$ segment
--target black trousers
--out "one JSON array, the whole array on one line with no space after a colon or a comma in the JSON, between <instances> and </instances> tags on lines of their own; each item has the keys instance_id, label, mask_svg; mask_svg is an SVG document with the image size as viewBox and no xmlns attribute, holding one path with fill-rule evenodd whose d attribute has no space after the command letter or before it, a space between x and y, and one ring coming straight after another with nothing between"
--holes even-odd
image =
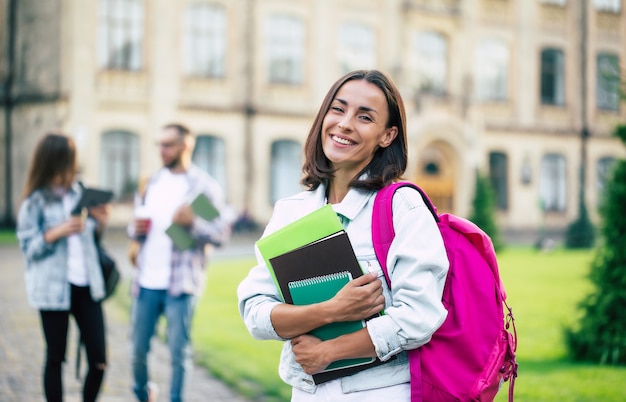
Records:
<instances>
[{"instance_id":1,"label":"black trousers","mask_svg":"<svg viewBox=\"0 0 626 402\"><path fill-rule=\"evenodd\" d=\"M85 346L88 364L88 371L83 384L83 402L92 402L96 400L104 375L106 360L105 328L103 310L100 302L93 302L88 287L78 287L71 284L71 306L69 311L40 310L40 315L47 348L43 377L44 390L48 402L63 402L62 364L65 360L69 319L69 314L73 315L78 326L82 340Z\"/></svg>"}]
</instances>

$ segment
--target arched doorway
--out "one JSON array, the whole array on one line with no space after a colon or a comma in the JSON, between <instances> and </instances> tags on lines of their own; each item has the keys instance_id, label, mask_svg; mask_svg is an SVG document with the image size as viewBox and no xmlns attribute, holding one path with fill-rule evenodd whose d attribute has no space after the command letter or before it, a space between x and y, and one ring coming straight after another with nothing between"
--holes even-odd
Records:
<instances>
[{"instance_id":1,"label":"arched doorway","mask_svg":"<svg viewBox=\"0 0 626 402\"><path fill-rule=\"evenodd\" d=\"M439 212L454 212L455 168L454 153L451 147L446 143L442 141L434 141L418 152L418 159L417 168L412 180L425 191Z\"/></svg>"}]
</instances>

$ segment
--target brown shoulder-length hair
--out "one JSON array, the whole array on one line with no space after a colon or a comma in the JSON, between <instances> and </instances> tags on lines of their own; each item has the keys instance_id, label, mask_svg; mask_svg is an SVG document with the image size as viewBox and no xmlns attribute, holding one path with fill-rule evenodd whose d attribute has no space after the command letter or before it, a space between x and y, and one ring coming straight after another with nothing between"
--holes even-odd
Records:
<instances>
[{"instance_id":1,"label":"brown shoulder-length hair","mask_svg":"<svg viewBox=\"0 0 626 402\"><path fill-rule=\"evenodd\" d=\"M393 181L401 178L406 169L408 156L406 134L406 118L404 104L399 91L391 79L385 74L377 70L358 70L346 74L334 83L326 95L312 125L305 143L304 151L305 161L303 167L304 176L301 183L311 190L315 190L321 184L327 182L334 177L334 172L322 149L322 127L323 121L339 89L347 82L354 80L364 80L377 86L383 93L387 102L389 118L386 124L386 128L396 126L398 130L397 136L388 147L377 149L371 161L350 183L350 187L371 190L378 190ZM367 178L360 178L364 173L367 173Z\"/></svg>"},{"instance_id":2,"label":"brown shoulder-length hair","mask_svg":"<svg viewBox=\"0 0 626 402\"><path fill-rule=\"evenodd\" d=\"M25 187L22 195L25 199L36 190L46 187L51 185L54 179L59 176L63 177L63 184L69 187L76 176L77 169L76 158L76 148L74 140L68 136L58 132L48 132L39 141L36 147L33 155L28 173Z\"/></svg>"}]
</instances>

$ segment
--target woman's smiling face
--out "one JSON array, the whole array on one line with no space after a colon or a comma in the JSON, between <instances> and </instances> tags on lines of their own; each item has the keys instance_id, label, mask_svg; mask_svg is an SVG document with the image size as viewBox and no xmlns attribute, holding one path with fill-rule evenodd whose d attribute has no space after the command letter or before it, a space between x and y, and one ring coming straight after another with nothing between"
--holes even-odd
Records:
<instances>
[{"instance_id":1,"label":"woman's smiling face","mask_svg":"<svg viewBox=\"0 0 626 402\"><path fill-rule=\"evenodd\" d=\"M375 85L365 80L352 80L347 82L339 89L324 118L322 126L322 147L326 156L335 170L335 174L346 174L350 177L354 177L371 161L376 150L380 147L386 147L390 145L397 134L397 127L386 127L389 117L388 105L383 91Z\"/></svg>"}]
</instances>

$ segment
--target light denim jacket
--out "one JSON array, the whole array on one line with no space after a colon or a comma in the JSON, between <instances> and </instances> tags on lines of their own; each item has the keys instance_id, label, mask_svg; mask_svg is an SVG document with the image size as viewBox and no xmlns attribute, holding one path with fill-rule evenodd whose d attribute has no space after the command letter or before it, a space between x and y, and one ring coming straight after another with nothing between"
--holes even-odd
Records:
<instances>
[{"instance_id":1,"label":"light denim jacket","mask_svg":"<svg viewBox=\"0 0 626 402\"><path fill-rule=\"evenodd\" d=\"M44 239L44 233L49 229L62 223L69 217L64 209L62 199L54 195L49 189L38 189L22 202L18 213L17 226L17 235L20 247L26 260L26 267L25 278L28 300L31 306L41 310L70 310L70 285L67 278L68 268L68 251L67 238L63 237L52 243L47 243ZM101 301L105 294L104 284L101 270L98 261L94 237L97 223L93 218L88 218L85 223L85 228L80 235L84 261L88 277L91 297L95 301ZM73 202L77 203L83 190L75 183L70 190L70 196Z\"/></svg>"},{"instance_id":2,"label":"light denim jacket","mask_svg":"<svg viewBox=\"0 0 626 402\"><path fill-rule=\"evenodd\" d=\"M441 235L431 214L417 191L409 188L400 188L393 199L393 214L396 236L391 245L387 262L393 287L392 293L387 286L382 269L376 258L371 237L371 219L375 193L351 189L341 203L333 205L335 212L340 216L360 264L375 269L384 286L385 314L367 322L367 328L378 357L384 362L397 354L397 359L341 379L343 393L384 387L409 382L410 378L406 350L413 349L427 343L446 318L447 312L440 301L449 264ZM256 248L257 263L238 287L239 310L250 333L257 339L284 340L279 367L279 373L284 382L308 392L314 392L316 387L311 376L306 374L296 361L289 342L278 335L274 329L270 318L271 310L283 301L259 252ZM272 217L265 230L263 237L326 204L324 185L315 190L303 192L277 202Z\"/></svg>"}]
</instances>

